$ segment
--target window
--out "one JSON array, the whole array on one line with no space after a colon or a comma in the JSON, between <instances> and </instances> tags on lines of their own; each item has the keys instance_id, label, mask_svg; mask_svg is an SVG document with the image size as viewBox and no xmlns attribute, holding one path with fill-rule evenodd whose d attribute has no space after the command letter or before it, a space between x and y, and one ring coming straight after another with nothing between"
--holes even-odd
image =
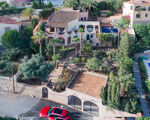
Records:
<instances>
[{"instance_id":1,"label":"window","mask_svg":"<svg viewBox=\"0 0 150 120\"><path fill-rule=\"evenodd\" d=\"M136 18L140 18L141 17L140 14L136 14Z\"/></svg>"},{"instance_id":2,"label":"window","mask_svg":"<svg viewBox=\"0 0 150 120\"><path fill-rule=\"evenodd\" d=\"M89 38L93 38L93 34L89 36L91 37Z\"/></svg>"},{"instance_id":3,"label":"window","mask_svg":"<svg viewBox=\"0 0 150 120\"><path fill-rule=\"evenodd\" d=\"M86 20L86 17L84 17L84 20Z\"/></svg>"},{"instance_id":4,"label":"window","mask_svg":"<svg viewBox=\"0 0 150 120\"><path fill-rule=\"evenodd\" d=\"M150 11L150 5L148 8L148 11Z\"/></svg>"},{"instance_id":5,"label":"window","mask_svg":"<svg viewBox=\"0 0 150 120\"><path fill-rule=\"evenodd\" d=\"M141 7L140 6L136 6L135 9L135 11L137 11L141 9Z\"/></svg>"},{"instance_id":6,"label":"window","mask_svg":"<svg viewBox=\"0 0 150 120\"><path fill-rule=\"evenodd\" d=\"M10 30L10 27L6 27L5 29L5 33L6 32Z\"/></svg>"},{"instance_id":7,"label":"window","mask_svg":"<svg viewBox=\"0 0 150 120\"><path fill-rule=\"evenodd\" d=\"M148 17L148 14L146 12L145 17Z\"/></svg>"}]
</instances>

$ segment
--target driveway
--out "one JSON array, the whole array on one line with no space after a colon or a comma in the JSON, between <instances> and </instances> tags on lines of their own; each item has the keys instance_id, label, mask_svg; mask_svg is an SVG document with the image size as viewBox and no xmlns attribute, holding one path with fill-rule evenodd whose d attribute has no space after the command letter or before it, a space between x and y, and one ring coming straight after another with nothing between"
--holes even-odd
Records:
<instances>
[{"instance_id":1,"label":"driveway","mask_svg":"<svg viewBox=\"0 0 150 120\"><path fill-rule=\"evenodd\" d=\"M11 117L13 117L20 116L18 117L22 119L20 120L47 120L47 118L39 118L39 111L45 106L49 106L62 107L70 111L72 120L93 120L93 117L90 115L73 109L67 106L63 105L47 100L35 98L33 98L26 96L22 96L17 94L7 93L3 92L2 94L0 91L0 106L4 106L2 107L0 107L0 115Z\"/></svg>"}]
</instances>

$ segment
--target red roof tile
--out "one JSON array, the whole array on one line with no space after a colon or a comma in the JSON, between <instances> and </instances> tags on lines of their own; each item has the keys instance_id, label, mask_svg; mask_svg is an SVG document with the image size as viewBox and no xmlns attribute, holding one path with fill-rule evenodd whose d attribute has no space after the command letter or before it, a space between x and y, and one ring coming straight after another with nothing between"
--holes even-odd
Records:
<instances>
[{"instance_id":1,"label":"red roof tile","mask_svg":"<svg viewBox=\"0 0 150 120\"><path fill-rule=\"evenodd\" d=\"M0 23L9 24L18 24L20 23L15 20L4 18L0 18Z\"/></svg>"}]
</instances>

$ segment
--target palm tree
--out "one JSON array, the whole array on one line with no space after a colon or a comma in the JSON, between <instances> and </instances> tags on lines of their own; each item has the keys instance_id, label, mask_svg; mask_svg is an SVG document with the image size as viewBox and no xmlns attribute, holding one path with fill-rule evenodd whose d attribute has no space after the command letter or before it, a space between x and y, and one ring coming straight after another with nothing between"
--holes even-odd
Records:
<instances>
[{"instance_id":1,"label":"palm tree","mask_svg":"<svg viewBox=\"0 0 150 120\"><path fill-rule=\"evenodd\" d=\"M117 29L118 27L118 47L120 43L120 37L123 30L128 27L128 24L126 24L121 20L117 20L113 22L113 24Z\"/></svg>"},{"instance_id":2,"label":"palm tree","mask_svg":"<svg viewBox=\"0 0 150 120\"><path fill-rule=\"evenodd\" d=\"M58 68L58 61L61 57L60 54L57 54L53 56L53 60L55 61L56 68Z\"/></svg>"},{"instance_id":3,"label":"palm tree","mask_svg":"<svg viewBox=\"0 0 150 120\"><path fill-rule=\"evenodd\" d=\"M21 16L25 16L29 17L30 22L32 19L32 15L35 10L34 8L27 8L21 12Z\"/></svg>"},{"instance_id":4,"label":"palm tree","mask_svg":"<svg viewBox=\"0 0 150 120\"><path fill-rule=\"evenodd\" d=\"M77 57L77 43L80 39L76 37L75 38L74 37L72 41L75 42L75 54Z\"/></svg>"},{"instance_id":5,"label":"palm tree","mask_svg":"<svg viewBox=\"0 0 150 120\"><path fill-rule=\"evenodd\" d=\"M82 0L81 2L81 6L82 8L87 10L91 10L91 8L96 9L97 7L97 2L94 0Z\"/></svg>"},{"instance_id":6,"label":"palm tree","mask_svg":"<svg viewBox=\"0 0 150 120\"><path fill-rule=\"evenodd\" d=\"M82 29L81 27L78 31L80 34L80 57L82 54L82 35L84 31L83 27Z\"/></svg>"},{"instance_id":7,"label":"palm tree","mask_svg":"<svg viewBox=\"0 0 150 120\"><path fill-rule=\"evenodd\" d=\"M53 56L57 55L56 54L56 45L60 43L62 41L58 40L60 39L54 38L50 40L50 43L53 47Z\"/></svg>"},{"instance_id":8,"label":"palm tree","mask_svg":"<svg viewBox=\"0 0 150 120\"><path fill-rule=\"evenodd\" d=\"M41 56L42 54L42 41L47 38L47 34L40 30L39 32L38 30L37 34L36 32L32 38L36 41L33 42L38 43L39 43L40 46L39 51Z\"/></svg>"}]
</instances>

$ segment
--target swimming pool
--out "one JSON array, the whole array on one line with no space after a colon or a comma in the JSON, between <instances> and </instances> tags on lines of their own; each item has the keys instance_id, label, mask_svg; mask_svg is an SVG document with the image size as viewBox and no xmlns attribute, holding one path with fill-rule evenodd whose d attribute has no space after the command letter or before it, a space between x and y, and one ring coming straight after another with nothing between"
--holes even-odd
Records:
<instances>
[{"instance_id":1,"label":"swimming pool","mask_svg":"<svg viewBox=\"0 0 150 120\"><path fill-rule=\"evenodd\" d=\"M102 33L118 33L118 29L113 27L114 26L101 26L101 29Z\"/></svg>"}]
</instances>

